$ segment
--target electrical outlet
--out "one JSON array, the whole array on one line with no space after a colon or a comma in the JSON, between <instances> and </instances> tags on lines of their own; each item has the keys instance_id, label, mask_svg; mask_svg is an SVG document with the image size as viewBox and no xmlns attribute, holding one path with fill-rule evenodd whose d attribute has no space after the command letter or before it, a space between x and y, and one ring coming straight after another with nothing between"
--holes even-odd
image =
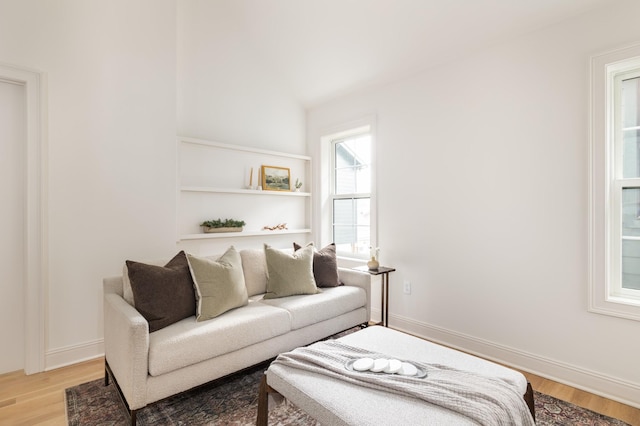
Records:
<instances>
[{"instance_id":1,"label":"electrical outlet","mask_svg":"<svg viewBox=\"0 0 640 426\"><path fill-rule=\"evenodd\" d=\"M403 288L404 294L411 294L411 282L407 280L404 281L404 286Z\"/></svg>"}]
</instances>

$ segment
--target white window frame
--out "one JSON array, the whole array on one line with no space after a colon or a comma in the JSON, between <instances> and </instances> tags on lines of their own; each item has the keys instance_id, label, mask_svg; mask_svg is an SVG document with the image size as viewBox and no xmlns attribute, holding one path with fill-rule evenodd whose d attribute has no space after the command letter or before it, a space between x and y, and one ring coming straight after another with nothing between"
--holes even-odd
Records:
<instances>
[{"instance_id":1,"label":"white window frame","mask_svg":"<svg viewBox=\"0 0 640 426\"><path fill-rule=\"evenodd\" d=\"M323 131L320 140L320 165L319 169L321 177L316 181L320 182L320 200L318 220L319 220L319 235L322 246L333 242L333 195L335 186L334 177L333 149L335 140L340 140L363 133L369 133L371 138L371 186L369 194L370 204L370 240L372 246L377 247L377 209L376 186L376 129L374 116L367 116L361 119L342 124ZM369 253L358 254L342 252L338 252L337 256L342 259L350 259L359 261L369 259ZM363 194L354 194L359 197ZM342 195L336 198L343 198Z\"/></svg>"},{"instance_id":2,"label":"white window frame","mask_svg":"<svg viewBox=\"0 0 640 426\"><path fill-rule=\"evenodd\" d=\"M622 173L622 145L621 129L614 124L618 114L619 96L619 84L623 76L634 70L640 71L640 45L636 45L591 57L591 86L590 99L591 107L589 183L589 304L588 309L592 312L640 321L640 291L621 288L621 266L622 226L621 197L623 188L640 187L640 178L624 179Z\"/></svg>"}]
</instances>

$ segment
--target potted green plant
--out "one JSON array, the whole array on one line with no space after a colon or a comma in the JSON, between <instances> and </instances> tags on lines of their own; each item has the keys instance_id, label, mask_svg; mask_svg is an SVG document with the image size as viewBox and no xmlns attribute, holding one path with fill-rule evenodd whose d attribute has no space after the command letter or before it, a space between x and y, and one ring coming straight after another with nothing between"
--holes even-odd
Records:
<instances>
[{"instance_id":1,"label":"potted green plant","mask_svg":"<svg viewBox=\"0 0 640 426\"><path fill-rule=\"evenodd\" d=\"M296 177L295 187L295 191L298 192L302 186L302 182L297 178Z\"/></svg>"},{"instance_id":2,"label":"potted green plant","mask_svg":"<svg viewBox=\"0 0 640 426\"><path fill-rule=\"evenodd\" d=\"M224 220L218 219L214 220L205 221L200 225L205 233L212 233L235 232L241 232L246 224L243 220L227 219Z\"/></svg>"}]
</instances>

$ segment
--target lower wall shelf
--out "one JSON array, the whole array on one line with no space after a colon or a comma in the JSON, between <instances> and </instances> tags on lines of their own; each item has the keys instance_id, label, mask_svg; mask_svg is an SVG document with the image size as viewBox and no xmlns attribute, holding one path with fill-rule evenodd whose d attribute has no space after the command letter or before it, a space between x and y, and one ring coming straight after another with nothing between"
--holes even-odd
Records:
<instances>
[{"instance_id":1,"label":"lower wall shelf","mask_svg":"<svg viewBox=\"0 0 640 426\"><path fill-rule=\"evenodd\" d=\"M288 234L300 234L311 233L311 229L289 229L285 230L277 230L271 231L267 230L255 231L231 232L225 233L204 233L181 235L179 240L196 240L203 239L226 238L251 237L258 236L266 236Z\"/></svg>"}]
</instances>

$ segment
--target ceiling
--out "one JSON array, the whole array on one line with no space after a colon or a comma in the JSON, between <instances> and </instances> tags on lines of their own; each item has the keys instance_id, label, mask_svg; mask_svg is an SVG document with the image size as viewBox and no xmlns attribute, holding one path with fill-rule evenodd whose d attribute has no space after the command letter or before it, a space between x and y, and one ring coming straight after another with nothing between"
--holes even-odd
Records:
<instances>
[{"instance_id":1,"label":"ceiling","mask_svg":"<svg viewBox=\"0 0 640 426\"><path fill-rule=\"evenodd\" d=\"M304 107L310 107L331 99L363 88L386 83L411 75L469 52L502 40L542 28L596 8L614 4L617 0L267 0L232 0L224 3L225 21L237 29L251 48L291 90Z\"/></svg>"}]
</instances>

